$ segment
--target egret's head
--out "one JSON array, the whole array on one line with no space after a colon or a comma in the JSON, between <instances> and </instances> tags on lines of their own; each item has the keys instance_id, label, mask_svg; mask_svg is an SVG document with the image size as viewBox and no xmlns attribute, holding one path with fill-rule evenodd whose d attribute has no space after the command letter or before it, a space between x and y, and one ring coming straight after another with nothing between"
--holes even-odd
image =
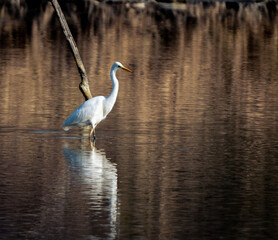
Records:
<instances>
[{"instance_id":1,"label":"egret's head","mask_svg":"<svg viewBox=\"0 0 278 240\"><path fill-rule=\"evenodd\" d=\"M112 70L114 68L119 69L121 69L131 72L133 71L125 67L119 62L115 62L112 67Z\"/></svg>"}]
</instances>

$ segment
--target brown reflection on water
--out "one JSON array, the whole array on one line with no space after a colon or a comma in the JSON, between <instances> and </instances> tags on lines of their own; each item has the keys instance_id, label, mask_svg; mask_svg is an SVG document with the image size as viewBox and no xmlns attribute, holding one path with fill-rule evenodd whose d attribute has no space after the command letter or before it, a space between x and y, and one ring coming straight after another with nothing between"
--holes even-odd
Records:
<instances>
[{"instance_id":1,"label":"brown reflection on water","mask_svg":"<svg viewBox=\"0 0 278 240\"><path fill-rule=\"evenodd\" d=\"M85 3L79 3L68 15L70 26L75 36L90 77L93 95L108 95L111 88L108 74L112 62L118 60L128 65L136 71L133 76L120 73L121 86L119 112L129 108L128 112L132 112L141 123L159 114L167 117L172 114L172 110L181 104L190 105L204 110L197 99L201 97L214 98L215 90L225 88L227 94L221 97L227 101L237 104L238 99L260 94L258 98L264 98L264 92L259 90L264 73L268 73L268 79L272 80L276 73L277 51L277 37L276 18L263 14L259 6L240 5L240 11L227 8L225 4L215 3L212 7L196 5L186 5L185 10L172 10L163 5L146 6L142 11L136 4L129 6L116 4L110 6L88 2L88 13L80 12ZM4 6L2 13L1 50L1 78L6 80L1 82L3 103L5 115L2 124L8 125L14 122L16 126L40 127L47 128L50 121L52 128L58 128L62 122L57 122L57 115L62 118L68 115L70 110L81 103L82 99L76 87L80 81L65 40L51 7L47 5L42 14L31 16L30 9L19 8L19 19L15 21ZM155 107L159 103L168 103L163 109L156 107L149 111L150 101ZM42 118L38 122L30 116L30 112ZM136 101L136 107L131 106L127 100ZM205 87L199 79L208 78ZM53 98L56 105L49 111L48 105L53 105ZM206 105L208 99L203 99L202 104ZM213 96L203 93L209 90ZM269 10L264 6L264 11ZM136 97L130 99L131 95Z\"/></svg>"},{"instance_id":2,"label":"brown reflection on water","mask_svg":"<svg viewBox=\"0 0 278 240\"><path fill-rule=\"evenodd\" d=\"M62 5L75 38L87 70L93 95L109 95L111 88L108 71L115 60L134 70L133 74L119 72L120 90L115 108L97 130L98 143L117 166L119 199L121 204L117 226L122 238L143 237L150 239L183 239L187 236L191 239L213 239L217 236L252 237L276 236L277 230L277 165L275 157L277 152L277 106L278 34L276 5L272 3L242 4L209 3L203 4L149 4L141 3L108 5L96 2L81 2ZM75 185L65 189L70 180L70 175L66 170L69 164L61 153L56 153L68 139L53 140L48 134L53 129L55 137L81 136L79 129L68 134L60 133L62 122L83 100L78 88L79 76L62 32L51 7L47 4L37 10L23 5L12 11L6 5L0 8L0 96L2 103L0 111L1 143L2 165L16 172L8 163L16 158L15 166L21 173L23 163L36 172L35 176L41 178L41 185L47 187L56 186L50 197L55 196L53 208L46 204L33 200L34 208L41 204L45 210L41 215L53 223L56 218L47 218L56 210L59 222L65 209L70 212L75 204L80 211L75 220L86 221L86 216L91 214L85 206L91 200L84 198L75 202L65 197L67 193L74 198L80 193ZM16 189L26 189L27 194L39 194L41 200L49 196L44 194L45 190L32 189L34 180L30 171L16 177ZM51 164L38 163L36 158L45 159L41 153L50 153ZM78 174L71 176L84 184L85 177ZM91 235L90 226L86 225L83 234ZM50 177L54 168L58 171L57 179ZM20 202L10 206L16 209L24 207ZM63 228L57 233L68 237ZM31 140L35 131L39 141ZM109 219L96 217L96 222ZM13 192L12 186L2 190ZM2 170L2 179L15 176L5 176ZM36 199L33 195L26 200Z\"/></svg>"}]
</instances>

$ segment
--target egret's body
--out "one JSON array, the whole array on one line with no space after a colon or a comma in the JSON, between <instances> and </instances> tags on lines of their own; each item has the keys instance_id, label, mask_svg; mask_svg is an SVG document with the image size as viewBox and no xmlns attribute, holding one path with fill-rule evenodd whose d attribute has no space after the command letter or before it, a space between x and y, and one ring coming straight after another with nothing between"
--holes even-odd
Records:
<instances>
[{"instance_id":1,"label":"egret's body","mask_svg":"<svg viewBox=\"0 0 278 240\"><path fill-rule=\"evenodd\" d=\"M91 126L90 138L93 136L95 139L95 128L101 121L105 119L112 109L116 101L117 95L118 95L119 85L118 79L116 77L116 71L119 69L123 69L132 72L132 71L125 67L119 62L115 62L112 66L110 74L113 86L111 93L108 97L102 96L98 96L90 99L86 101L82 104L67 118L63 124L63 129L66 131L75 126L80 127Z\"/></svg>"}]
</instances>

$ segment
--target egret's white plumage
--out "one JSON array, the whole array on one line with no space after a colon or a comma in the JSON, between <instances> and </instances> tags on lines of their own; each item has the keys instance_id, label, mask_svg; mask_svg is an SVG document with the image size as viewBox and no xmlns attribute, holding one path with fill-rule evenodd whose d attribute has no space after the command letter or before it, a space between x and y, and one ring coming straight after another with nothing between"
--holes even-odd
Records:
<instances>
[{"instance_id":1,"label":"egret's white plumage","mask_svg":"<svg viewBox=\"0 0 278 240\"><path fill-rule=\"evenodd\" d=\"M102 96L98 96L90 99L86 101L82 104L67 118L63 124L63 128L66 132L72 127L76 126L79 127L91 126L92 128L90 134L90 138L95 133L95 129L98 124L103 120L104 120L109 113L112 109L116 101L117 95L118 95L119 85L118 79L116 77L116 71L119 69L128 70L126 71L132 72L131 70L125 67L119 62L115 62L112 66L110 74L113 86L111 93L108 97ZM95 134L94 137L95 139Z\"/></svg>"}]
</instances>

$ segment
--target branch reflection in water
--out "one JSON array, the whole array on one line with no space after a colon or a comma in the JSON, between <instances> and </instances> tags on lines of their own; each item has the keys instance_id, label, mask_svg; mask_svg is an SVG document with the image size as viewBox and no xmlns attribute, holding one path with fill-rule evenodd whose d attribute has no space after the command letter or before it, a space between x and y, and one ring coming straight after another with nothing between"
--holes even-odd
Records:
<instances>
[{"instance_id":1,"label":"branch reflection in water","mask_svg":"<svg viewBox=\"0 0 278 240\"><path fill-rule=\"evenodd\" d=\"M99 150L91 144L90 148L85 150L83 145L79 148L73 148L68 144L63 145L63 153L68 161L69 171L72 181L76 181L77 184L80 184L84 194L88 196L89 200L91 215L95 224L93 225L100 225L96 228L104 228L102 234L106 233L107 237L112 239L116 239L118 234L117 228L118 224L118 215L119 209L118 209L117 186L117 172L116 165L107 159L104 150Z\"/></svg>"}]
</instances>

